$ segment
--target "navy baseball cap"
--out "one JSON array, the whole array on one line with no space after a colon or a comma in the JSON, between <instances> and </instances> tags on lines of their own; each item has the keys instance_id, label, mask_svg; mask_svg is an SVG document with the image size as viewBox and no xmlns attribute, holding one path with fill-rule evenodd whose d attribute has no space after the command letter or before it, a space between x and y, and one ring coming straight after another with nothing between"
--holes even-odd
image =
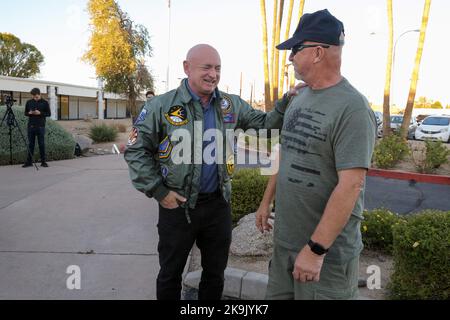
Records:
<instances>
[{"instance_id":1,"label":"navy baseball cap","mask_svg":"<svg viewBox=\"0 0 450 320\"><path fill-rule=\"evenodd\" d=\"M306 41L310 41L339 46L344 44L344 26L342 22L335 17L326 9L312 13L303 15L300 20L296 30L291 38L275 47L280 50L287 50Z\"/></svg>"}]
</instances>

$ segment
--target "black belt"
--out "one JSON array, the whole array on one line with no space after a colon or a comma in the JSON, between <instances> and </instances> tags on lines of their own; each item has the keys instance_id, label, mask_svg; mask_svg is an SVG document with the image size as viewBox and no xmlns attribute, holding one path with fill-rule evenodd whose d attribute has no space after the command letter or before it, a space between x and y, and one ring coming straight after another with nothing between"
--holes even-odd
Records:
<instances>
[{"instance_id":1,"label":"black belt","mask_svg":"<svg viewBox=\"0 0 450 320\"><path fill-rule=\"evenodd\" d=\"M199 193L197 199L197 204L202 203L208 202L215 199L219 198L221 195L221 193L219 189L218 188L215 192L209 193Z\"/></svg>"}]
</instances>

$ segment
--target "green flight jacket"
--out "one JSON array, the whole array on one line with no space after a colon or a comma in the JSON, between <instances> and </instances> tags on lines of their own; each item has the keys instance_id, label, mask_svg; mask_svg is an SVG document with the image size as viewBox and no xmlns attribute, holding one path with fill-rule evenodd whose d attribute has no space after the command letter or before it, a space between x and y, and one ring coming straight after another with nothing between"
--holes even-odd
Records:
<instances>
[{"instance_id":1,"label":"green flight jacket","mask_svg":"<svg viewBox=\"0 0 450 320\"><path fill-rule=\"evenodd\" d=\"M162 95L157 96L147 102L135 123L125 153L125 159L128 163L130 178L135 188L144 193L150 198L154 197L158 202L164 199L170 191L174 191L187 199L186 205L181 205L187 209L195 207L199 191L202 165L201 158L203 154L202 146L203 136L203 109L200 103L192 98L186 86L187 79L183 79L179 88ZM234 140L227 139L226 130L246 129L281 129L284 113L289 103L289 99L286 94L276 104L274 110L268 113L253 109L249 104L236 95L227 94L216 89L216 98L212 105L215 109L216 128L222 132L223 138L223 156L223 161L218 161L218 179L224 198L230 203L231 191L231 174L227 168L227 161L232 153ZM190 134L191 154L189 163L174 163L172 153L182 141L173 138L181 133L177 129L186 129L182 132ZM196 157L200 157L200 161L195 162Z\"/></svg>"}]
</instances>

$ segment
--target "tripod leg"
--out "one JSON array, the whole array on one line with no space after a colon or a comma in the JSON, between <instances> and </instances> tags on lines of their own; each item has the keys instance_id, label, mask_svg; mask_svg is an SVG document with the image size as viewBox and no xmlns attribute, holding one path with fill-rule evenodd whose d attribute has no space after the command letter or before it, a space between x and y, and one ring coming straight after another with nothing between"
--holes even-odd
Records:
<instances>
[{"instance_id":1,"label":"tripod leg","mask_svg":"<svg viewBox=\"0 0 450 320\"><path fill-rule=\"evenodd\" d=\"M31 160L37 171L38 170L39 170L35 162L34 163L33 155L32 155L28 144L26 138L25 138L12 110L8 110L8 112L10 112L8 119L8 124L10 127L10 131L12 127L16 127L17 128L19 132L23 142L25 145L27 149L27 154L28 156ZM12 144L10 142L10 149ZM10 138L11 140L11 136L10 134Z\"/></svg>"}]
</instances>

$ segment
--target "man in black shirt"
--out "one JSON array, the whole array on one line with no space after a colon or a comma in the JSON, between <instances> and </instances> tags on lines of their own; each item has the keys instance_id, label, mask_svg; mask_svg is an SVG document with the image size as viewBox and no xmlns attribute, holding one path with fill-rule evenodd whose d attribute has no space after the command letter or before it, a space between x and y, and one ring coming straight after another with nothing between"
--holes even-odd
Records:
<instances>
[{"instance_id":1,"label":"man in black shirt","mask_svg":"<svg viewBox=\"0 0 450 320\"><path fill-rule=\"evenodd\" d=\"M49 105L47 101L41 98L40 91L38 88L35 88L30 91L33 99L27 101L25 109L25 116L29 117L28 126L28 134L30 154L29 154L26 162L23 166L24 168L32 166L32 157L29 155L34 155L35 140L37 136L39 148L41 163L41 167L48 167L46 162L45 147L45 131L46 117L50 117L51 113Z\"/></svg>"}]
</instances>

